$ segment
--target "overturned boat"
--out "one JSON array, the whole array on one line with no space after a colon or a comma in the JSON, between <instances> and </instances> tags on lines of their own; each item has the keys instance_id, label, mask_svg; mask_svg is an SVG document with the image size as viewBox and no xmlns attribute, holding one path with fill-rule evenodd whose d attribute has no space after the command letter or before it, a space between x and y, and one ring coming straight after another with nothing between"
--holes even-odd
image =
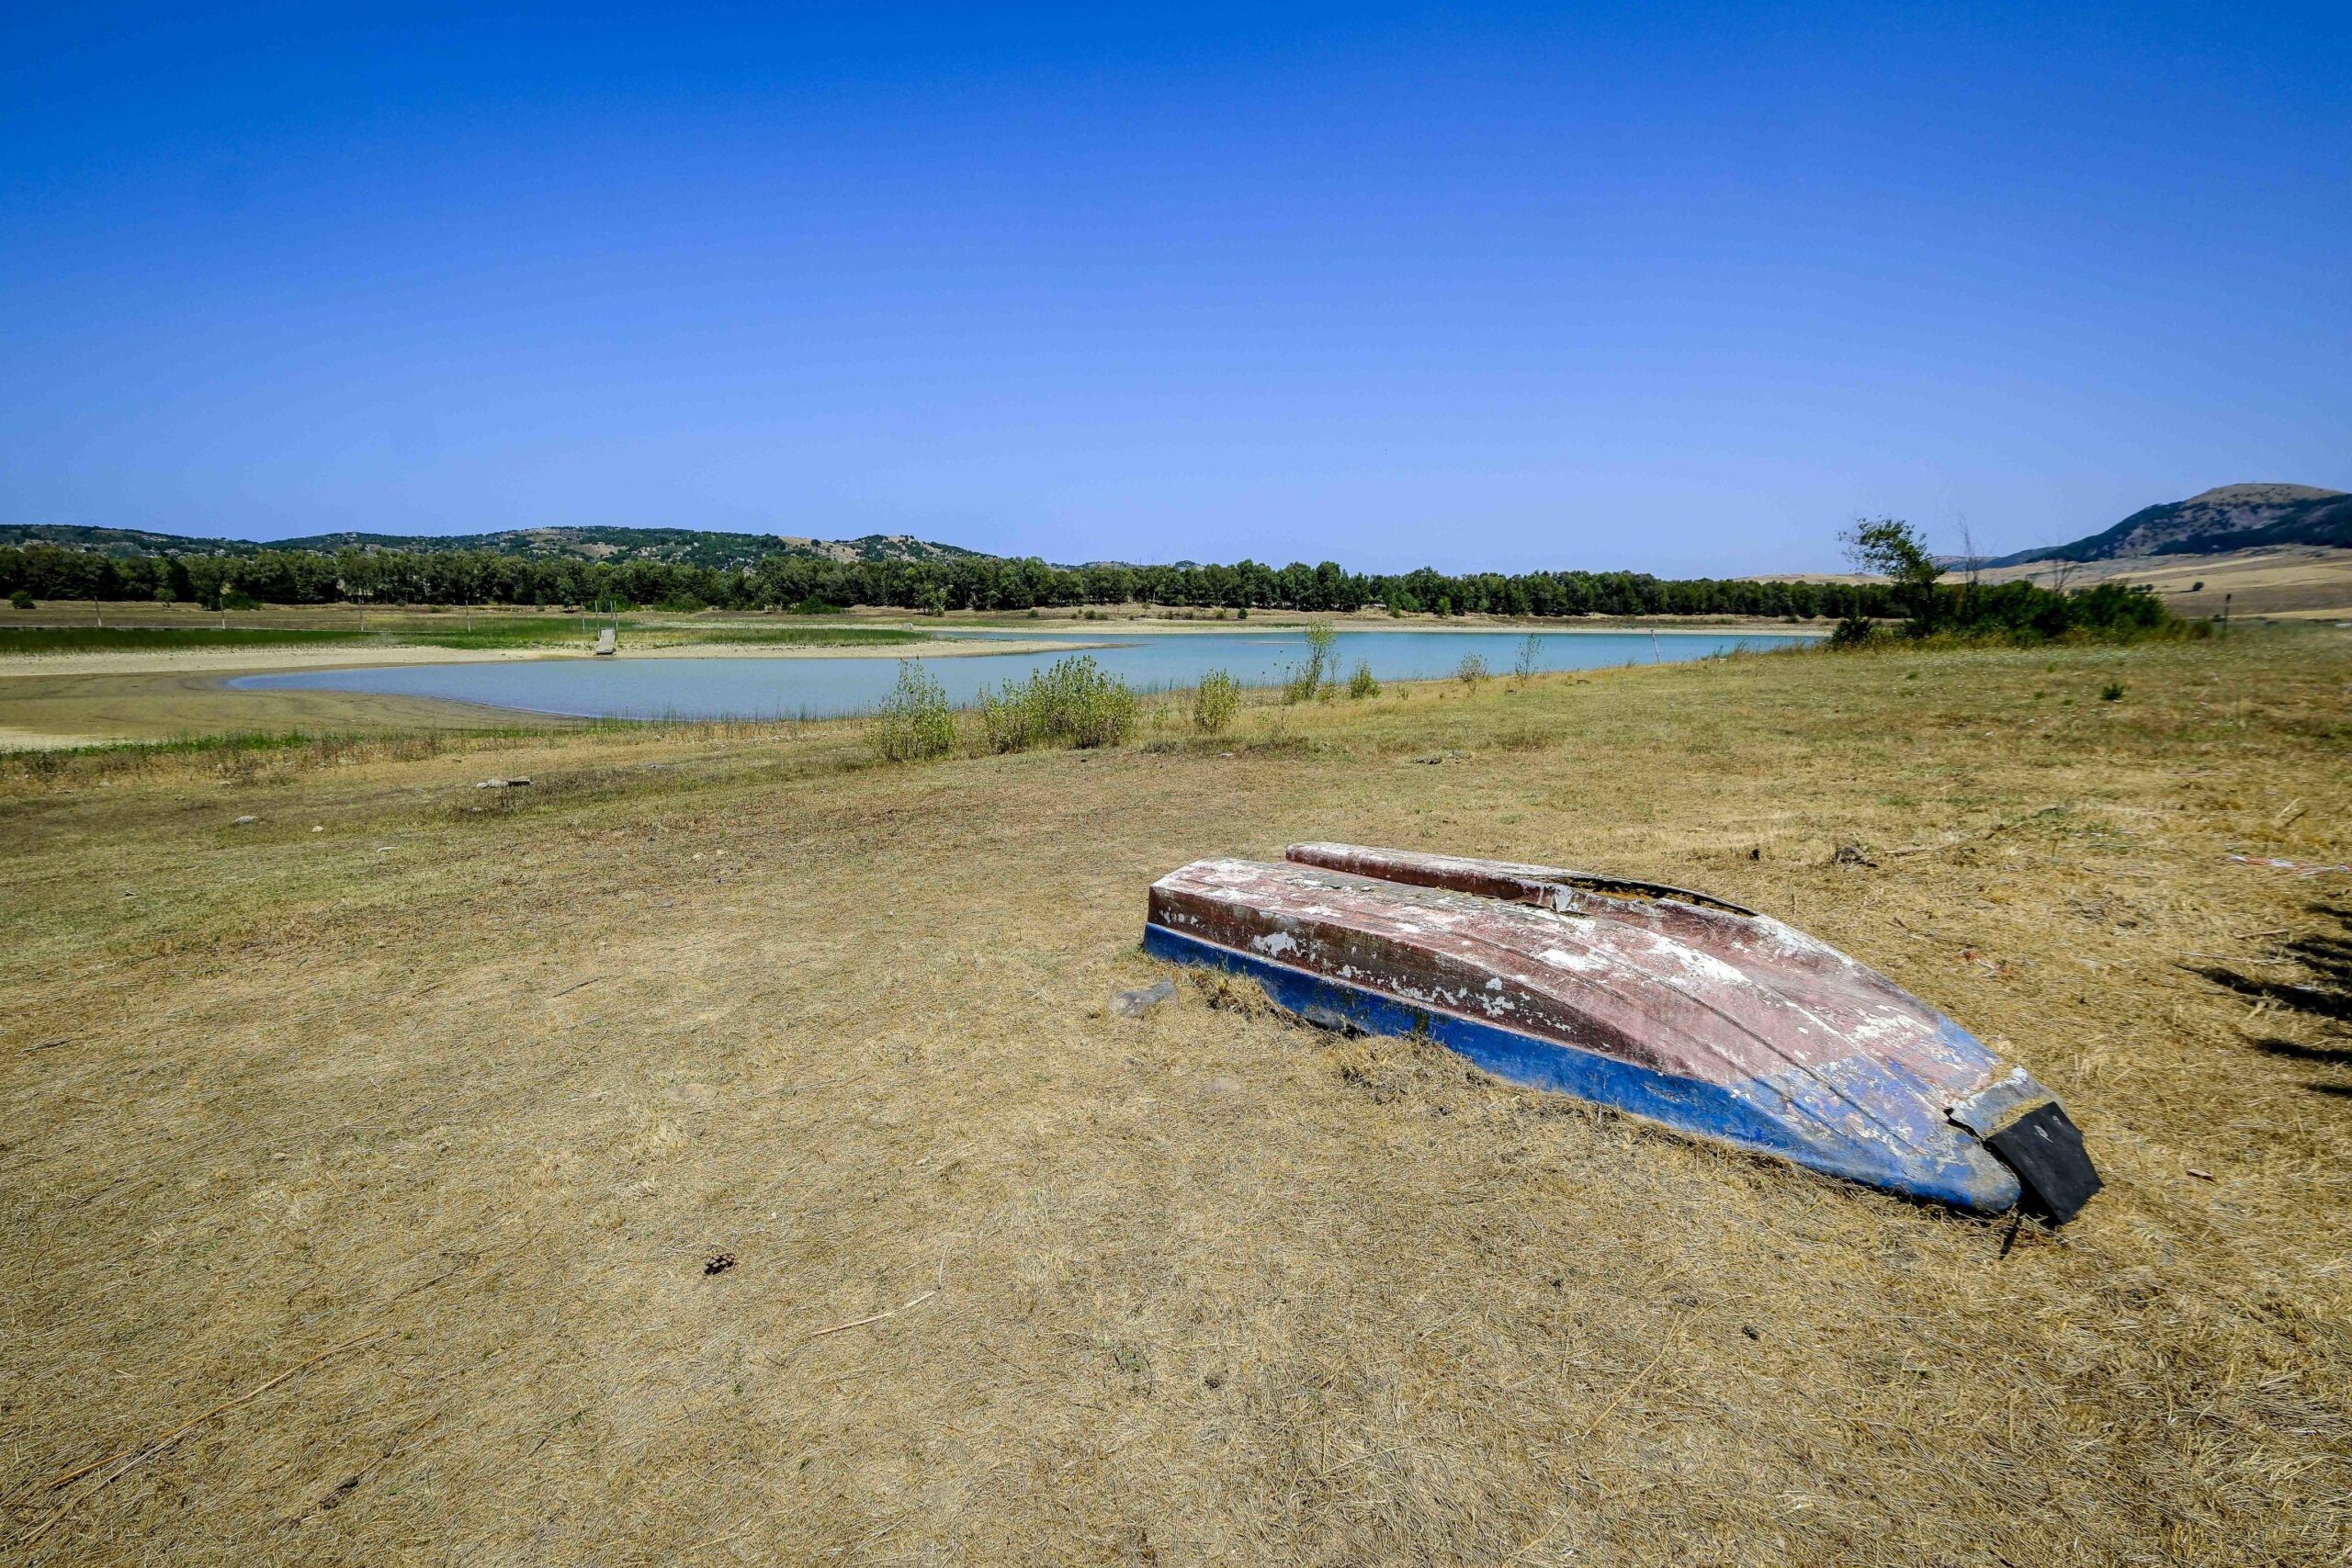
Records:
<instances>
[{"instance_id":1,"label":"overturned boat","mask_svg":"<svg viewBox=\"0 0 2352 1568\"><path fill-rule=\"evenodd\" d=\"M1983 1213L2023 1206L2057 1221L2070 1218L2100 1185L2076 1130L2052 1094L1943 1015L1867 967L1771 918L1702 893L1559 868L1329 843L1294 844L1282 864L1213 858L1181 867L1151 886L1144 946L1161 958L1216 966L1257 978L1275 1002L1322 1026L1389 1034L1423 1033L1508 1081L1569 1094L1840 1177Z\"/></svg>"}]
</instances>

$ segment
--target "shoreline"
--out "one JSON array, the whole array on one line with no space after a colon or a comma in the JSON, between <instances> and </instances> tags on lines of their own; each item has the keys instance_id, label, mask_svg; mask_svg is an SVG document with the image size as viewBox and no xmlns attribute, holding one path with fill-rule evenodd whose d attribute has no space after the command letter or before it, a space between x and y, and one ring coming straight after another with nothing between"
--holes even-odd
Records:
<instances>
[{"instance_id":1,"label":"shoreline","mask_svg":"<svg viewBox=\"0 0 2352 1568\"><path fill-rule=\"evenodd\" d=\"M283 644L271 646L158 649L114 649L13 655L0 658L0 679L96 675L189 674L206 672L249 674L421 665L588 660L597 657L585 648L536 647L503 649L465 649L393 645L364 650L346 645L315 649ZM1114 639L1096 636L1086 639L1041 637L969 641L950 637L927 643L841 645L681 644L621 649L616 659L924 659L1005 655L1108 647Z\"/></svg>"},{"instance_id":2,"label":"shoreline","mask_svg":"<svg viewBox=\"0 0 2352 1568\"><path fill-rule=\"evenodd\" d=\"M308 647L280 644L251 647L90 650L0 657L0 679L89 675L180 674L211 671L262 673L422 665L592 659L586 648L546 647L462 649L412 645ZM892 659L989 657L1098 649L1142 637L1220 635L1295 635L1312 621L1205 622L1057 623L1054 628L1017 626L922 627L930 641L881 646L849 644L683 643L621 649L616 659ZM1396 625L1333 619L1336 630L1434 635L1607 636L1648 633L1657 636L1766 636L1816 639L1828 635L1827 628L1792 628L1778 623L1731 625L1619 623L1578 626L1442 624ZM900 629L900 623L867 622L866 626Z\"/></svg>"},{"instance_id":3,"label":"shoreline","mask_svg":"<svg viewBox=\"0 0 2352 1568\"><path fill-rule=\"evenodd\" d=\"M1832 634L1835 626L1749 619L1703 621L1682 618L1599 622L1481 621L1460 617L1442 622L1429 620L1407 621L1337 615L1278 619L1257 615L1249 620L1149 620L1048 623L1087 628L1083 635L1116 639L1130 636L1295 633L1311 625L1329 625L1337 632L1396 633L1414 635L1591 636L1635 635L1645 632L1660 636L1776 636L1795 638L1824 638ZM1025 629L1021 625L975 622L967 629L994 635ZM875 621L869 625L896 626L897 622Z\"/></svg>"},{"instance_id":4,"label":"shoreline","mask_svg":"<svg viewBox=\"0 0 2352 1568\"><path fill-rule=\"evenodd\" d=\"M424 666L594 660L586 648L458 649L429 647L280 646L96 651L13 656L0 661L0 752L166 741L198 735L283 730L485 729L513 725L562 727L593 721L585 716L430 696L338 691L315 687L246 688L230 683L243 676ZM621 650L617 660L941 660L1070 653L1208 633L1295 637L1306 622L1255 622L1060 624L1041 627L955 628L931 641L884 646L684 644ZM1531 628L1547 635L1618 635L1647 629L1661 637L1761 636L1763 627L1618 625ZM1336 621L1338 630L1506 635L1522 628L1455 622L1395 627L1385 622Z\"/></svg>"}]
</instances>

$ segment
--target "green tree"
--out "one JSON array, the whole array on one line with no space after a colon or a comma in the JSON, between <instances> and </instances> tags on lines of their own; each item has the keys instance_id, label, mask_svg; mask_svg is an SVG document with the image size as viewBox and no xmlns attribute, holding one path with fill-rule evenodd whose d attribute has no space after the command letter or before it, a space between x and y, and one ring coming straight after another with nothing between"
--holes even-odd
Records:
<instances>
[{"instance_id":1,"label":"green tree","mask_svg":"<svg viewBox=\"0 0 2352 1568\"><path fill-rule=\"evenodd\" d=\"M1938 605L1937 581L1945 574L1927 550L1924 540L1908 523L1890 516L1872 519L1857 519L1852 528L1840 536L1849 560L1859 570L1889 579L1896 604L1909 615L1911 635L1923 636L1934 630Z\"/></svg>"}]
</instances>

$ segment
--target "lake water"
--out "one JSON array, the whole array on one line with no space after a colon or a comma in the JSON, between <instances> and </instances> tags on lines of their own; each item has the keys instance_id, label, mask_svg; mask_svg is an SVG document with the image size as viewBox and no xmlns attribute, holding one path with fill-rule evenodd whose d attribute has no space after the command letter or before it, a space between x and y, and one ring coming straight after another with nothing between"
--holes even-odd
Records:
<instances>
[{"instance_id":1,"label":"lake water","mask_svg":"<svg viewBox=\"0 0 2352 1568\"><path fill-rule=\"evenodd\" d=\"M237 677L228 683L241 689L306 688L434 697L538 713L585 717L704 719L841 716L868 711L890 690L898 675L894 660L869 658L630 659L625 647L618 658L314 671ZM1143 692L1190 686L1209 670L1223 668L1247 685L1276 685L1306 661L1306 643L1296 629L1147 635L1119 645L1088 650L1102 667ZM1466 654L1477 653L1496 676L1511 671L1526 634L1486 631L1418 632L1342 629L1337 640L1338 674L1342 681L1363 660L1384 681L1452 676ZM1808 638L1784 634L1644 632L1538 634L1537 669L1554 671L1690 660L1729 650L1774 649ZM1052 661L1058 653L935 657L923 662L958 705ZM1080 642L1089 635L1057 626L1052 632L955 633L957 643L995 637L1032 641L1049 636ZM922 658L922 645L910 643L907 657Z\"/></svg>"}]
</instances>

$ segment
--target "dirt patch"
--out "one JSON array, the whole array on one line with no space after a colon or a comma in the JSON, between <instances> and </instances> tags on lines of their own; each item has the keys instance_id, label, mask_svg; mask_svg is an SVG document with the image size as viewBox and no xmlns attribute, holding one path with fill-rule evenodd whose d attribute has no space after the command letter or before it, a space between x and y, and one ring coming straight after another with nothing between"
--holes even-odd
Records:
<instances>
[{"instance_id":1,"label":"dirt patch","mask_svg":"<svg viewBox=\"0 0 2352 1568\"><path fill-rule=\"evenodd\" d=\"M2321 1561L2340 1551L2352 1474L2352 1212L2340 1200L2352 1142L2336 1021L2212 982L2191 964L2303 984L2340 938L2340 890L2226 857L2350 863L2345 640L2289 635L2133 649L1776 655L1247 711L1226 745L1195 749L1155 709L1142 747L871 768L853 724L372 742L237 772L197 755L17 775L0 793L0 1496L33 1562L599 1561L2086 1562ZM2064 1096L2110 1185L2063 1235L1967 1221L1487 1079L1432 1045L1325 1036L1211 984L1127 1020L1106 998L1160 972L1136 952L1147 881L1184 860L1317 837L1453 850L1690 885L1804 924L1997 1041ZM192 1419L195 1427L77 1502L111 1466Z\"/></svg>"}]
</instances>

